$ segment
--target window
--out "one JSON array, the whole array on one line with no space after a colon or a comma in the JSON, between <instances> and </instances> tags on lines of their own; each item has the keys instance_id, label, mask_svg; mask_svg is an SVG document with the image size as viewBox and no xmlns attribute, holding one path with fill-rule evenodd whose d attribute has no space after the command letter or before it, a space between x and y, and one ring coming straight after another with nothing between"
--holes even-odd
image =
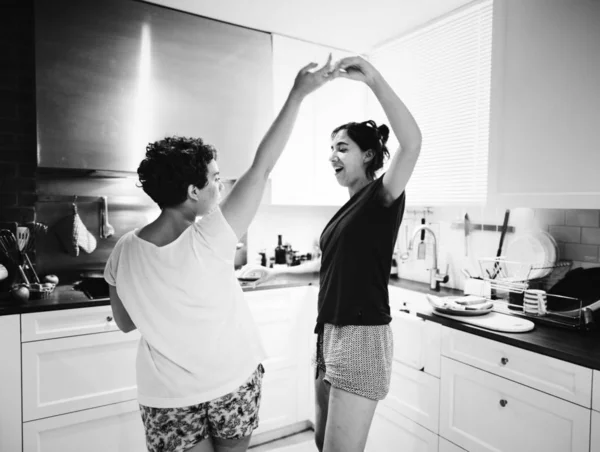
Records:
<instances>
[{"instance_id":1,"label":"window","mask_svg":"<svg viewBox=\"0 0 600 452\"><path fill-rule=\"evenodd\" d=\"M329 160L330 152L330 135L336 126L352 121L365 121L367 111L366 105L367 91L366 85L350 80L338 79L309 95L304 101L288 143L272 174L272 203L277 204L304 205L341 205L347 201L349 192L337 183ZM322 66L331 51L334 61L350 55L346 52L319 45L277 35L273 35L273 59L274 111L278 113L286 99L298 71L312 60Z\"/></svg>"},{"instance_id":2,"label":"window","mask_svg":"<svg viewBox=\"0 0 600 452\"><path fill-rule=\"evenodd\" d=\"M488 151L493 1L487 0L470 4L375 50L369 57L414 115L422 130L423 140L421 156L407 188L407 204L420 206L485 204L487 195ZM376 99L371 94L368 99L368 110L378 123L387 121ZM391 152L397 149L398 143L390 138L389 147Z\"/></svg>"}]
</instances>

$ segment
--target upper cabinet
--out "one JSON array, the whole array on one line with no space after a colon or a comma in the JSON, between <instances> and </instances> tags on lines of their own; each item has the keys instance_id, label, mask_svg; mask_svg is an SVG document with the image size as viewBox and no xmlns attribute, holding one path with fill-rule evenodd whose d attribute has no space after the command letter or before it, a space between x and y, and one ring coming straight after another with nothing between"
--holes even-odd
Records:
<instances>
[{"instance_id":1,"label":"upper cabinet","mask_svg":"<svg viewBox=\"0 0 600 452\"><path fill-rule=\"evenodd\" d=\"M123 171L136 171L148 143L169 135L200 137L217 148L220 171L225 178L237 178L248 168L257 146L272 120L272 55L270 34L231 25L141 2L114 0L59 0L51 2L35 0L38 151L39 167Z\"/></svg>"},{"instance_id":2,"label":"upper cabinet","mask_svg":"<svg viewBox=\"0 0 600 452\"><path fill-rule=\"evenodd\" d=\"M340 187L336 180L329 158L331 150L331 132L339 125L353 121L359 122L366 120L367 87L363 84L340 78L329 83L305 98L300 110L294 129L283 154L272 173L272 203L291 205L321 205L340 206L349 199L347 189ZM273 35L273 66L274 108L276 112L280 110L287 97L299 70L311 62L317 62L322 67L331 51L334 61L351 54L326 47L276 35Z\"/></svg>"},{"instance_id":3,"label":"upper cabinet","mask_svg":"<svg viewBox=\"0 0 600 452\"><path fill-rule=\"evenodd\" d=\"M562 1L532 0L508 0L494 2L493 68L492 73L489 171L489 187L490 201L496 205L508 207L520 206L546 208L600 208L600 153L598 148L600 117L600 3L587 0Z\"/></svg>"}]
</instances>

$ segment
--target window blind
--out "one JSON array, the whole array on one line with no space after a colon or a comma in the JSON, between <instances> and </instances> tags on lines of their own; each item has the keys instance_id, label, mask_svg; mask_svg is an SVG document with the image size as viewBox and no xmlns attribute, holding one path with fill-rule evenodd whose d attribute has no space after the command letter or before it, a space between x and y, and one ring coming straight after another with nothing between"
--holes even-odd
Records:
<instances>
[{"instance_id":1,"label":"window blind","mask_svg":"<svg viewBox=\"0 0 600 452\"><path fill-rule=\"evenodd\" d=\"M416 118L423 135L421 155L407 188L407 204L423 206L485 204L487 192L488 154L492 29L493 0L486 0L470 4L377 49L370 55L370 59L385 77ZM377 100L371 95L368 99L369 113L379 122L388 122ZM399 144L390 136L389 148L392 154Z\"/></svg>"}]
</instances>

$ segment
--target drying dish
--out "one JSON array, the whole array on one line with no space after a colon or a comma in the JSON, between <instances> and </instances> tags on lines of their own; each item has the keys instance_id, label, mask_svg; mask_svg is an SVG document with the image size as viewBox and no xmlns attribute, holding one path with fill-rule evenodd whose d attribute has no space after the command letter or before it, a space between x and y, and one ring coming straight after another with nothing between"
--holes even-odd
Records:
<instances>
[{"instance_id":1,"label":"drying dish","mask_svg":"<svg viewBox=\"0 0 600 452\"><path fill-rule=\"evenodd\" d=\"M558 247L555 241L551 235L544 231L538 231L519 235L511 242L507 249L505 257L507 261L517 262L526 265L521 267L520 274L514 275L516 280L523 280L543 278L551 273L552 267L556 262L558 257Z\"/></svg>"}]
</instances>

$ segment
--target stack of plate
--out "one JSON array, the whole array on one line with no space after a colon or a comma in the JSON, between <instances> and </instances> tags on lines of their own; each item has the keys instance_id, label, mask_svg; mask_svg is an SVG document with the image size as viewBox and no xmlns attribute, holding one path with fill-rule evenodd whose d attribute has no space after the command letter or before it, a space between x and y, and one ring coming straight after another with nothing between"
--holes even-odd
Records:
<instances>
[{"instance_id":1,"label":"stack of plate","mask_svg":"<svg viewBox=\"0 0 600 452\"><path fill-rule=\"evenodd\" d=\"M546 314L547 296L545 291L541 290L529 289L524 292L523 311L528 314L535 315L542 315Z\"/></svg>"}]
</instances>

